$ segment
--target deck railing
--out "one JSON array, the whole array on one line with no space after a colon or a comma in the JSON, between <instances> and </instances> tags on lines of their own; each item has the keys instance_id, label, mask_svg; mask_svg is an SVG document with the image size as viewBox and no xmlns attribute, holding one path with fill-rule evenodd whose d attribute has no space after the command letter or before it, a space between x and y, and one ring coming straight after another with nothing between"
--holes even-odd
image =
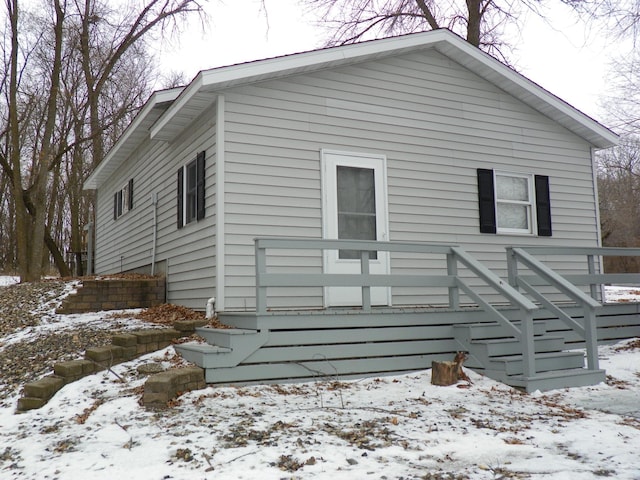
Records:
<instances>
[{"instance_id":1,"label":"deck railing","mask_svg":"<svg viewBox=\"0 0 640 480\"><path fill-rule=\"evenodd\" d=\"M612 274L598 273L596 267L599 263L599 257L608 256L640 256L640 249L583 247L508 247L507 252L507 263L509 283L516 288L521 288L545 308L554 314L585 341L588 369L598 370L596 310L602 306L598 300L601 294L600 287L606 283L640 284L640 274ZM535 256L547 256L557 255L566 256L584 256L588 274L574 274L560 275L546 265ZM551 301L535 287L550 285L576 303L583 310L584 326L579 323ZM527 275L519 274L518 263L530 269ZM589 296L578 285L589 286Z\"/></svg>"},{"instance_id":2,"label":"deck railing","mask_svg":"<svg viewBox=\"0 0 640 480\"><path fill-rule=\"evenodd\" d=\"M522 344L525 371L531 376L535 375L533 336L533 313L538 307L515 288L492 272L459 246L421 243L406 243L351 240L329 240L278 238L259 238L255 240L256 280L256 314L262 315L268 314L267 294L270 287L360 287L362 311L371 311L371 287L444 287L448 289L449 309L459 309L459 295L461 290L482 309L487 312ZM269 273L267 265L267 250L342 250L359 251L360 272L351 274L333 273ZM446 259L446 274L437 275L371 274L369 266L369 255L371 251L399 253L410 253L443 255ZM485 299L458 274L458 265L462 265L498 293L512 305L520 310L521 323L518 327Z\"/></svg>"}]
</instances>

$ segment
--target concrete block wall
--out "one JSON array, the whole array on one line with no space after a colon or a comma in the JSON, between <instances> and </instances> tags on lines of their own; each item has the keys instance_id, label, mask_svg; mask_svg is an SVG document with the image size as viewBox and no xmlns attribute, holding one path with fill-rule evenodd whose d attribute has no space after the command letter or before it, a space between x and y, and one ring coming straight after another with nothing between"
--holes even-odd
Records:
<instances>
[{"instance_id":1,"label":"concrete block wall","mask_svg":"<svg viewBox=\"0 0 640 480\"><path fill-rule=\"evenodd\" d=\"M152 278L138 278L134 279L124 278L92 279L82 280L82 285L78 288L76 293L68 296L57 310L58 314L70 314L109 310L114 310L134 308L148 308L165 303L165 277L154 277Z\"/></svg>"}]
</instances>

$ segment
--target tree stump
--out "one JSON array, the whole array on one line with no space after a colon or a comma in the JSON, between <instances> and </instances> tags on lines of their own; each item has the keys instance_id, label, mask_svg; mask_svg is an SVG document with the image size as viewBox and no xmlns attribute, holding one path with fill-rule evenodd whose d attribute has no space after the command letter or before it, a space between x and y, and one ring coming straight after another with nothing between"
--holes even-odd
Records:
<instances>
[{"instance_id":1,"label":"tree stump","mask_svg":"<svg viewBox=\"0 0 640 480\"><path fill-rule=\"evenodd\" d=\"M469 377L463 372L462 365L467 358L466 352L457 352L453 361L432 361L432 373L431 384L439 386L447 386L455 384L460 380L466 380L470 386L472 383Z\"/></svg>"},{"instance_id":2,"label":"tree stump","mask_svg":"<svg viewBox=\"0 0 640 480\"><path fill-rule=\"evenodd\" d=\"M439 386L448 386L457 383L459 379L458 372L458 364L453 361L432 361L432 371L431 384Z\"/></svg>"}]
</instances>

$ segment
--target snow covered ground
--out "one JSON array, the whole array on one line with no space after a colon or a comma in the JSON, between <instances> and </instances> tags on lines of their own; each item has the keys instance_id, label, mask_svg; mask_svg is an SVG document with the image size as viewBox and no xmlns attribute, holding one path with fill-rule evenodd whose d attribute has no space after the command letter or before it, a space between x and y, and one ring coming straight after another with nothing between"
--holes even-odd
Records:
<instances>
[{"instance_id":1,"label":"snow covered ground","mask_svg":"<svg viewBox=\"0 0 640 480\"><path fill-rule=\"evenodd\" d=\"M182 395L170 409L149 412L139 405L144 377L137 374L136 367L154 360L168 367L175 361L173 347L112 368L117 375L104 372L67 385L42 409L15 415L13 406L0 409L0 479L156 479L510 479L640 479L640 343L637 339L600 349L601 365L608 373L608 383L595 386L527 395L468 371L474 384L435 388L430 383L430 370L410 374L349 381L322 378L316 382L259 386L207 388ZM67 321L79 322L78 316L56 316L62 329ZM618 300L634 298L633 289L624 294L618 291ZM51 320L43 326L42 334L51 326ZM95 321L95 314L86 316L87 321ZM37 327L30 334L39 335Z\"/></svg>"},{"instance_id":2,"label":"snow covered ground","mask_svg":"<svg viewBox=\"0 0 640 480\"><path fill-rule=\"evenodd\" d=\"M0 274L0 286L3 286L12 285L19 282L19 277L13 276L1 276Z\"/></svg>"}]
</instances>

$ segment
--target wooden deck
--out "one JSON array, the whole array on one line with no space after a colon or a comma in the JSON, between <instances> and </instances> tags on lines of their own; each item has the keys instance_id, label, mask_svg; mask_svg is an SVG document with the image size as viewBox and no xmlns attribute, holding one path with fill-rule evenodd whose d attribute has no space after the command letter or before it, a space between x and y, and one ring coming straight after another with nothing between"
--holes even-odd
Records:
<instances>
[{"instance_id":1,"label":"wooden deck","mask_svg":"<svg viewBox=\"0 0 640 480\"><path fill-rule=\"evenodd\" d=\"M476 306L463 307L459 303L456 289L461 288L467 293L465 285L447 273L442 283L450 288L450 304L439 308L405 308L371 307L365 290L372 285L380 285L382 276L394 284L416 283L419 279L377 275L345 275L347 282L359 283L363 291L363 307L356 308L272 311L266 308L267 288L281 285L286 280L295 284L331 284L332 279L317 275L305 280L281 275L269 277L259 255L257 261L257 312L219 313L219 321L235 328L229 329L202 328L197 331L208 343L179 345L175 348L187 359L206 369L206 383L219 384L346 378L397 373L430 368L433 360L451 360L458 350L470 353L466 366L495 379L526 391L544 390L596 384L605 380L605 372L598 366L597 345L640 336L640 304L603 305L554 272L549 273L525 255L528 276L525 282L535 303L519 292L517 268L510 266L511 285L499 279L455 247L438 246L445 253L468 265L488 284L500 290L507 302L493 306L476 294ZM543 277L547 282L560 283L569 300L561 303L552 303L538 296L532 284L540 284ZM335 248L334 241L316 241L312 246ZM594 273L579 281L602 281L603 277ZM369 250L382 245L363 244L354 246ZM531 269L541 269L541 275L531 279ZM437 283L436 279L430 277L424 281L430 285ZM310 242L303 241L299 248L310 248ZM291 247L291 239L282 244Z\"/></svg>"}]
</instances>

